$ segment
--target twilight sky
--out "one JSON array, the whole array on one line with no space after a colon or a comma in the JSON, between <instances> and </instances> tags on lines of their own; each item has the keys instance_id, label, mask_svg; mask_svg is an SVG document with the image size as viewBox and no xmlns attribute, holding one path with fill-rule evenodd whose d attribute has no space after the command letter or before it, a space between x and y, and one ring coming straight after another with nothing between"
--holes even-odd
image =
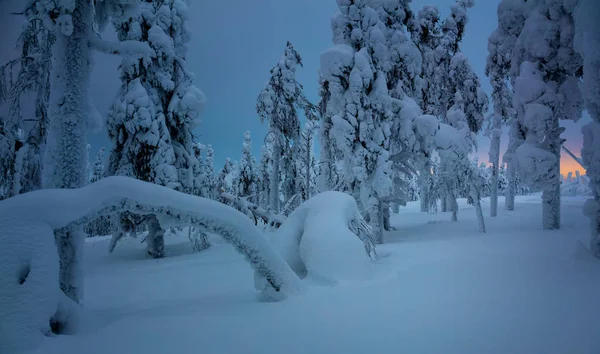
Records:
<instances>
[{"instance_id":1,"label":"twilight sky","mask_svg":"<svg viewBox=\"0 0 600 354\"><path fill-rule=\"evenodd\" d=\"M196 74L195 84L206 94L208 101L202 116L202 122L197 131L200 141L205 144L212 144L215 150L217 169L222 165L227 156L236 161L240 155L244 130L251 130L253 137L253 149L257 157L266 132L266 125L261 123L255 111L256 97L269 78L269 71L279 59L285 47L286 41L290 41L300 53L305 66L298 71L297 79L304 86L307 97L315 103L318 99L317 74L320 62L320 55L332 45L330 25L330 18L337 10L336 0L263 0L257 1L235 0L202 1L192 0L190 4L190 18L189 25L192 35L187 58L189 69ZM496 8L499 1L491 0L475 0L475 7L469 10L469 20L461 49L468 57L472 66L482 81L485 91L489 94L491 89L487 78L484 74L487 51L487 38L496 26ZM117 92L119 84L117 68L120 59L116 57L96 53L90 92L98 110L104 117ZM0 64L16 56L14 45L23 19L8 12L20 10L23 0L0 0ZM578 122L561 122L567 129L563 136L568 141L564 144L579 156L582 144L580 127L590 121L587 115ZM445 18L455 0L413 0L411 7L415 12L427 3L437 5ZM92 147L92 159L100 146L110 146L105 130L88 136ZM477 154L481 161L487 161L489 139L481 135ZM581 168L563 153L561 172L574 171ZM105 39L115 40L115 35L110 29L103 34ZM505 131L502 142L502 151L506 149L507 135ZM0 112L5 113L5 107Z\"/></svg>"}]
</instances>

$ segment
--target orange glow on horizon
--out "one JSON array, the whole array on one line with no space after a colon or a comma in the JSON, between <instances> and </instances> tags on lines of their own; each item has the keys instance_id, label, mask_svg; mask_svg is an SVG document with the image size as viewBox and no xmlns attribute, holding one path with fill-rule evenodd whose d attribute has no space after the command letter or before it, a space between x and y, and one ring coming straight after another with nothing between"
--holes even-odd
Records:
<instances>
[{"instance_id":1,"label":"orange glow on horizon","mask_svg":"<svg viewBox=\"0 0 600 354\"><path fill-rule=\"evenodd\" d=\"M563 151L562 153L561 151L561 160L560 173L566 177L570 171L574 174L572 175L575 176L575 171L580 171L578 172L582 175L586 174L584 168L580 165L567 154Z\"/></svg>"}]
</instances>

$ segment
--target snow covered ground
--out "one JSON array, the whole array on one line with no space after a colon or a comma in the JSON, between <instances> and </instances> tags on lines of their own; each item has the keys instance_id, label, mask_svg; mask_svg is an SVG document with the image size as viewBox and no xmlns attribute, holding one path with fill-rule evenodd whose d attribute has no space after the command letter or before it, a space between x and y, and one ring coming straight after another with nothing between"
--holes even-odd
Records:
<instances>
[{"instance_id":1,"label":"snow covered ground","mask_svg":"<svg viewBox=\"0 0 600 354\"><path fill-rule=\"evenodd\" d=\"M168 238L167 259L147 259L139 240L127 239L110 256L107 252L108 238L92 238L86 244L85 327L80 335L45 339L35 354L172 354L253 353L261 354L356 353L437 353L452 354L537 353L600 354L600 305L600 263L587 252L589 220L582 215L583 197L563 197L563 229L558 231L541 231L541 196L518 197L515 211L507 212L500 208L498 218L486 218L488 234L479 234L473 208L460 201L459 221L451 224L448 213L431 215L420 213L418 203L411 203L391 220L397 231L387 234L386 244L378 248L380 258L370 279L345 280L334 286L311 285L305 294L278 302L260 302L253 284L253 271L231 245L215 240L211 249L193 254L186 236ZM489 216L489 201L483 200L484 213Z\"/></svg>"}]
</instances>

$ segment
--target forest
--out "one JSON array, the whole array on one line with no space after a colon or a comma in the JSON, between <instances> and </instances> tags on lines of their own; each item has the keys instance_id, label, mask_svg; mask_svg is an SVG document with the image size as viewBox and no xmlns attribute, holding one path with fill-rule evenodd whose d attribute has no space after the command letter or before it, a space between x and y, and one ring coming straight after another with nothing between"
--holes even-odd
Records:
<instances>
[{"instance_id":1,"label":"forest","mask_svg":"<svg viewBox=\"0 0 600 354\"><path fill-rule=\"evenodd\" d=\"M600 31L600 3L593 0L455 0L448 10L431 4L416 9L409 0L338 0L330 25L331 46L319 58L318 101L311 101L297 77L305 58L291 42L281 43L282 56L273 58L251 115L268 128L265 137L247 131L240 137L239 154L221 162L214 157L216 147L203 141L204 109L211 102L202 91L203 81L189 70L188 53L191 37L212 35L190 31L188 25L207 4L185 0L26 0L17 14L23 21L17 43L2 43L3 48L16 48L15 57L0 67L0 354L30 353L271 353L399 352L420 353L600 353L597 297L600 290ZM474 6L497 6L496 29L488 35L484 77L480 77L461 48ZM120 58L119 70L102 74L118 77L120 85L106 114L100 114L89 93L95 52ZM578 122L586 114L592 119L582 128L580 157L563 145L564 121ZM585 173L561 175L561 153L566 153ZM105 132L110 143L91 156L90 133ZM479 158L478 136L489 140L488 162ZM108 28L116 33L117 40L103 38ZM507 150L501 150L501 138L508 131Z\"/></svg>"}]
</instances>

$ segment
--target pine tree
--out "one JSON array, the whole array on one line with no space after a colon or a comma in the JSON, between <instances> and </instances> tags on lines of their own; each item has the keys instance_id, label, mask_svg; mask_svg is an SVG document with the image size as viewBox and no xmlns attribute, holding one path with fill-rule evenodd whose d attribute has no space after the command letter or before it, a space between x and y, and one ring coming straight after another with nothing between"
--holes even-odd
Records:
<instances>
[{"instance_id":1,"label":"pine tree","mask_svg":"<svg viewBox=\"0 0 600 354\"><path fill-rule=\"evenodd\" d=\"M220 171L217 177L217 186L219 193L230 193L235 194L233 183L234 180L233 175L236 169L234 163L229 159L231 158L227 158L223 167Z\"/></svg>"},{"instance_id":2,"label":"pine tree","mask_svg":"<svg viewBox=\"0 0 600 354\"><path fill-rule=\"evenodd\" d=\"M49 29L39 20L41 15L36 6L29 6L22 14L25 18L25 23L17 42L17 46L21 51L21 57L11 61L0 67L0 103L7 103L9 107L9 115L4 119L0 118L3 123L4 128L0 130L0 135L5 143L0 144L0 154L3 158L3 162L0 166L0 199L41 188L41 158L46 139L46 135L48 119L48 103L50 94L51 62L51 54L55 39L55 33ZM32 92L35 96L35 107L34 116L30 118L23 117L21 111L21 96ZM16 70L16 77L12 79Z\"/></svg>"},{"instance_id":3,"label":"pine tree","mask_svg":"<svg viewBox=\"0 0 600 354\"><path fill-rule=\"evenodd\" d=\"M252 143L250 131L246 131L244 134L244 140L242 150L242 155L239 164L239 173L235 182L237 186L237 195L240 197L249 198L249 202L256 203L256 196L258 189L256 178L256 170L255 172L256 164L252 152Z\"/></svg>"},{"instance_id":4,"label":"pine tree","mask_svg":"<svg viewBox=\"0 0 600 354\"><path fill-rule=\"evenodd\" d=\"M328 82L330 95L326 115L331 117L330 137L334 139L335 147L343 154L343 169L342 174L345 187L352 192L362 208L368 216L377 236L377 242L383 242L384 214L384 199L392 195L392 164L389 160L391 127L393 116L388 88L386 67L389 67L388 53L386 47L385 26L380 20L375 10L364 2L338 1L340 12L332 18L333 39L335 46L321 56L321 72Z\"/></svg>"},{"instance_id":5,"label":"pine tree","mask_svg":"<svg viewBox=\"0 0 600 354\"><path fill-rule=\"evenodd\" d=\"M101 147L97 154L97 156L91 171L91 174L90 183L93 183L103 178L104 177L105 167L104 162L105 148Z\"/></svg>"},{"instance_id":6,"label":"pine tree","mask_svg":"<svg viewBox=\"0 0 600 354\"><path fill-rule=\"evenodd\" d=\"M285 184L282 192L285 203L297 193L295 179L297 174L295 167L293 152L293 145L300 135L300 122L297 110L303 110L307 118L311 120L315 120L316 108L305 97L302 86L296 80L295 75L297 67L302 65L301 56L288 41L284 54L276 66L271 69L271 76L266 86L261 92L257 100L256 109L263 123L266 119L269 123L269 134L271 149L272 168L271 183L271 210L277 214L280 210L279 190L282 180Z\"/></svg>"},{"instance_id":7,"label":"pine tree","mask_svg":"<svg viewBox=\"0 0 600 354\"><path fill-rule=\"evenodd\" d=\"M207 198L215 200L218 200L220 193L217 186L214 164L214 151L212 145L208 144L206 150L206 154L205 169L204 178L202 179L201 194Z\"/></svg>"},{"instance_id":8,"label":"pine tree","mask_svg":"<svg viewBox=\"0 0 600 354\"><path fill-rule=\"evenodd\" d=\"M259 196L258 203L259 206L265 209L269 209L271 198L269 194L273 192L270 189L271 183L270 179L272 175L271 166L272 163L271 156L268 146L264 145L261 148L260 161L258 169L258 192Z\"/></svg>"},{"instance_id":9,"label":"pine tree","mask_svg":"<svg viewBox=\"0 0 600 354\"><path fill-rule=\"evenodd\" d=\"M108 121L109 135L114 144L110 157L109 174L129 176L190 193L194 191L194 173L198 163L194 155L194 142L192 130L199 122L198 118L204 99L202 92L192 85L193 75L186 70L185 57L189 35L186 25L186 2L181 0L153 1L143 1L133 12L127 4L117 6L118 13L112 16L119 40L146 42L156 55L152 58L125 57L120 65L122 86L119 94L109 113ZM155 258L164 257L164 230L150 230L148 240L148 253ZM160 227L160 223L150 215L147 222L154 227Z\"/></svg>"}]
</instances>

